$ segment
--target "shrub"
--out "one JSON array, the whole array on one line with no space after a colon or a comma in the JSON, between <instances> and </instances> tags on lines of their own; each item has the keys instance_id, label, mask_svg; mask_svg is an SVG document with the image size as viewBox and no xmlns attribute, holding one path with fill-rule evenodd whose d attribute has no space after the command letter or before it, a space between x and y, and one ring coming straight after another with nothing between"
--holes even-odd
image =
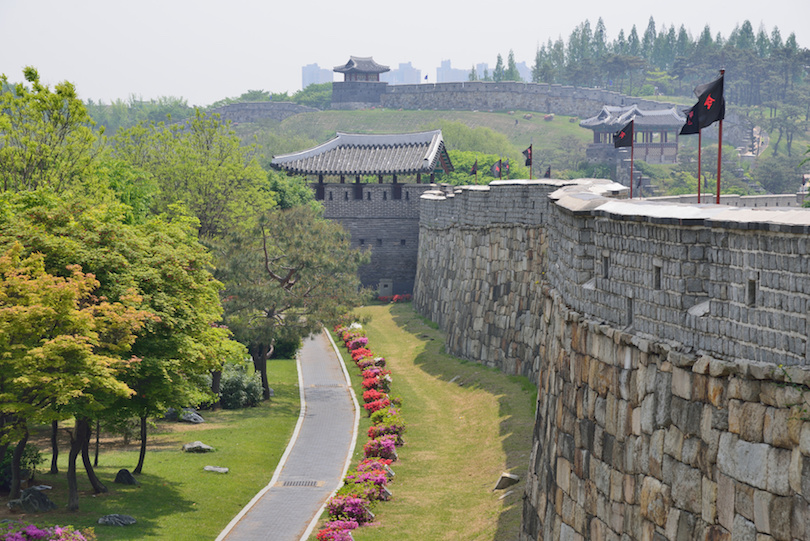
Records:
<instances>
[{"instance_id":1,"label":"shrub","mask_svg":"<svg viewBox=\"0 0 810 541\"><path fill-rule=\"evenodd\" d=\"M37 446L32 444L27 444L23 452L20 463L21 473L21 478L29 480L34 478L36 468L44 461ZM0 488L7 490L10 488L11 478L11 468L13 453L13 446L9 446L4 457L0 461Z\"/></svg>"},{"instance_id":2,"label":"shrub","mask_svg":"<svg viewBox=\"0 0 810 541\"><path fill-rule=\"evenodd\" d=\"M293 339L278 339L275 344L271 358L276 359L293 359L302 345L302 340L298 338Z\"/></svg>"},{"instance_id":3,"label":"shrub","mask_svg":"<svg viewBox=\"0 0 810 541\"><path fill-rule=\"evenodd\" d=\"M354 521L361 525L372 520L374 517L369 508L369 502L363 499L351 496L343 496L339 495L334 497L328 502L327 509L330 517L348 521Z\"/></svg>"},{"instance_id":4,"label":"shrub","mask_svg":"<svg viewBox=\"0 0 810 541\"><path fill-rule=\"evenodd\" d=\"M352 538L348 532L355 529L359 526L358 522L351 520L336 520L325 523L323 528L318 533L316 537L317 541L350 541Z\"/></svg>"},{"instance_id":5,"label":"shrub","mask_svg":"<svg viewBox=\"0 0 810 541\"><path fill-rule=\"evenodd\" d=\"M9 523L5 524L0 524L0 541L27 541L31 540L52 541L94 541L96 538L92 529L88 529L81 531L76 530L71 526L62 527L58 526L40 528L32 524L18 523Z\"/></svg>"},{"instance_id":6,"label":"shrub","mask_svg":"<svg viewBox=\"0 0 810 541\"><path fill-rule=\"evenodd\" d=\"M262 399L262 392L261 383L257 374L248 375L249 363L242 363L240 364L226 364L223 370L220 388L220 400L221 404L224 409L238 409L246 407L252 407L258 405Z\"/></svg>"},{"instance_id":7,"label":"shrub","mask_svg":"<svg viewBox=\"0 0 810 541\"><path fill-rule=\"evenodd\" d=\"M366 458L371 457L379 457L392 460L397 460L396 445L396 436L381 436L383 437L368 441L364 446L364 455Z\"/></svg>"}]
</instances>

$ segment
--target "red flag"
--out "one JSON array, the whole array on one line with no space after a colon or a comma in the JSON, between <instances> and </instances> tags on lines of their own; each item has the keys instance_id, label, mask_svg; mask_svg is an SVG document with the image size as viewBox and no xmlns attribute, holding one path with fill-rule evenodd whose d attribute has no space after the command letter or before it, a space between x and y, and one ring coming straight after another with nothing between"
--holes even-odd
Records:
<instances>
[{"instance_id":1,"label":"red flag","mask_svg":"<svg viewBox=\"0 0 810 541\"><path fill-rule=\"evenodd\" d=\"M502 164L501 160L499 160L493 164L490 169L491 172L494 178L499 178L501 177L501 172Z\"/></svg>"}]
</instances>

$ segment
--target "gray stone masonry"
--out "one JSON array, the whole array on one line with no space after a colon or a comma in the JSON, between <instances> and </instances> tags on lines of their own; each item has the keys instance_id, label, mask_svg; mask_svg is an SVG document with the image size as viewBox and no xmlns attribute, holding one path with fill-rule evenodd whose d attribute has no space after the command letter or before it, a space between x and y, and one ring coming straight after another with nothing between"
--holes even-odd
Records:
<instances>
[{"instance_id":1,"label":"gray stone masonry","mask_svg":"<svg viewBox=\"0 0 810 541\"><path fill-rule=\"evenodd\" d=\"M437 322L446 333L448 352L533 379L539 387L536 421L524 499L521 541L568 539L619 540L810 540L810 327L810 209L739 208L611 199L595 194L586 181L504 181L485 187L426 192L421 201L420 241L414 300L417 311Z\"/></svg>"}]
</instances>

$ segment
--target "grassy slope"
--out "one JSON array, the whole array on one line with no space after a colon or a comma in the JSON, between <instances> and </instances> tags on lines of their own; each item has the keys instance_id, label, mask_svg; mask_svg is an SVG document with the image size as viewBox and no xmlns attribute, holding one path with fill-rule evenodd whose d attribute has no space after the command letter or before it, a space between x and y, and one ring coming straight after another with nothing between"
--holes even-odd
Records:
<instances>
[{"instance_id":1,"label":"grassy slope","mask_svg":"<svg viewBox=\"0 0 810 541\"><path fill-rule=\"evenodd\" d=\"M400 539L511 540L516 538L521 518L523 482L514 487L515 492L500 501L501 493L491 491L502 471L509 471L525 478L530 452L536 390L525 378L510 377L493 370L443 354L444 336L413 312L410 304L366 307L357 311L360 316L372 316L367 331L371 350L386 357L393 376L392 394L403 398L403 416L407 422L406 445L399 450L400 459L392 465L397 475L391 486L394 499L376 507L377 522L355 532L354 537L359 541ZM358 449L367 441L363 421ZM359 376L352 369L355 386L359 388Z\"/></svg>"},{"instance_id":2,"label":"grassy slope","mask_svg":"<svg viewBox=\"0 0 810 541\"><path fill-rule=\"evenodd\" d=\"M0 518L15 518L39 524L72 524L77 527L94 526L99 540L149 539L196 540L213 539L252 497L268 483L291 435L298 416L299 401L295 362L291 360L271 360L268 373L276 395L271 401L254 408L235 411L203 412L206 423L196 426L163 422L151 435L143 473L139 476L140 486L132 487L114 484L113 479L120 468L134 469L138 458L137 445L102 450L97 473L111 492L94 496L79 464L80 511L72 514L64 510L67 500L66 466L67 450L60 452L60 475L39 474L37 481L55 487L47 494L60 508L44 515L9 516L3 505ZM137 524L124 528L103 527L96 524L98 517L110 513L130 514L136 518ZM208 454L186 454L181 451L182 444L199 440L216 448L216 452ZM230 467L227 475L203 472L205 464ZM51 464L49 453L45 464Z\"/></svg>"},{"instance_id":3,"label":"grassy slope","mask_svg":"<svg viewBox=\"0 0 810 541\"><path fill-rule=\"evenodd\" d=\"M295 115L269 128L292 135L303 136L321 142L328 140L338 131L353 133L405 133L439 128L441 121L461 122L471 128L484 127L505 134L514 145L521 150L533 142L536 149L551 148L556 140L565 135L572 135L586 142L592 141L592 131L579 127L578 122L568 122L571 117L557 116L550 122L543 120L543 116L535 113L531 119L524 119L522 111L511 114L499 112L443 111L414 111L376 109L355 111L327 111ZM448 146L453 150L452 141L447 141ZM247 130L252 129L246 124L242 129Z\"/></svg>"}]
</instances>

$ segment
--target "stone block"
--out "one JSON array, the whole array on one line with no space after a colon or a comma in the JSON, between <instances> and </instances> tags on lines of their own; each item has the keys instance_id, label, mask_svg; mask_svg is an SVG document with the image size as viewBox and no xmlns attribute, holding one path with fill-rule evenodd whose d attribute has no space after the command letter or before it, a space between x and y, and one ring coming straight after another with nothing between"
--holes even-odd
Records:
<instances>
[{"instance_id":1,"label":"stone block","mask_svg":"<svg viewBox=\"0 0 810 541\"><path fill-rule=\"evenodd\" d=\"M740 515L735 515L732 533L732 539L735 541L757 541L757 529L754 523Z\"/></svg>"},{"instance_id":2,"label":"stone block","mask_svg":"<svg viewBox=\"0 0 810 541\"><path fill-rule=\"evenodd\" d=\"M744 403L739 400L734 399L729 401L728 408L728 431L734 434L740 434L742 421L742 408Z\"/></svg>"},{"instance_id":3,"label":"stone block","mask_svg":"<svg viewBox=\"0 0 810 541\"><path fill-rule=\"evenodd\" d=\"M810 503L801 496L797 495L793 497L793 513L791 519L791 535L796 539L807 539L810 535Z\"/></svg>"},{"instance_id":4,"label":"stone block","mask_svg":"<svg viewBox=\"0 0 810 541\"><path fill-rule=\"evenodd\" d=\"M767 460L770 447L765 444L750 443L740 439L729 433L723 433L720 437L718 451L717 464L719 471L735 479L761 489L767 489L767 467L763 467Z\"/></svg>"},{"instance_id":5,"label":"stone block","mask_svg":"<svg viewBox=\"0 0 810 541\"><path fill-rule=\"evenodd\" d=\"M746 402L742 408L742 422L740 428L740 437L745 440L751 442L763 442L763 428L766 406L760 403Z\"/></svg>"},{"instance_id":6,"label":"stone block","mask_svg":"<svg viewBox=\"0 0 810 541\"><path fill-rule=\"evenodd\" d=\"M769 457L767 463L767 490L772 493L778 495L787 496L790 492L789 476L791 463L792 452L784 449L771 448L769 452Z\"/></svg>"},{"instance_id":7,"label":"stone block","mask_svg":"<svg viewBox=\"0 0 810 541\"><path fill-rule=\"evenodd\" d=\"M735 512L743 516L749 520L754 522L754 496L756 489L744 483L735 482Z\"/></svg>"},{"instance_id":8,"label":"stone block","mask_svg":"<svg viewBox=\"0 0 810 541\"><path fill-rule=\"evenodd\" d=\"M763 421L763 441L777 447L781 447L787 449L792 448L794 444L790 435L788 422L790 417L790 410L768 407L766 409Z\"/></svg>"},{"instance_id":9,"label":"stone block","mask_svg":"<svg viewBox=\"0 0 810 541\"><path fill-rule=\"evenodd\" d=\"M701 519L708 524L715 524L717 517L717 506L718 486L719 485L703 475L702 479L701 500L702 507L701 512Z\"/></svg>"},{"instance_id":10,"label":"stone block","mask_svg":"<svg viewBox=\"0 0 810 541\"><path fill-rule=\"evenodd\" d=\"M801 477L803 465L805 459L798 447L790 452L791 457L788 472L788 483L791 490L796 493L801 494L802 492L801 487L802 477Z\"/></svg>"},{"instance_id":11,"label":"stone block","mask_svg":"<svg viewBox=\"0 0 810 541\"><path fill-rule=\"evenodd\" d=\"M653 477L647 476L643 480L640 498L641 515L645 518L662 527L665 525L670 507L672 503L670 487L661 483L661 482Z\"/></svg>"},{"instance_id":12,"label":"stone block","mask_svg":"<svg viewBox=\"0 0 810 541\"><path fill-rule=\"evenodd\" d=\"M702 474L699 469L691 467L669 457L665 457L665 472L671 469L671 496L673 501L679 508L684 509L696 514L702 513L701 497L702 489ZM665 473L665 483L667 476Z\"/></svg>"},{"instance_id":13,"label":"stone block","mask_svg":"<svg viewBox=\"0 0 810 541\"><path fill-rule=\"evenodd\" d=\"M692 373L676 366L672 371L672 394L679 397L690 401L692 397Z\"/></svg>"},{"instance_id":14,"label":"stone block","mask_svg":"<svg viewBox=\"0 0 810 541\"><path fill-rule=\"evenodd\" d=\"M731 532L733 525L735 510L735 483L731 478L721 473L718 473L716 510L719 524Z\"/></svg>"}]
</instances>

